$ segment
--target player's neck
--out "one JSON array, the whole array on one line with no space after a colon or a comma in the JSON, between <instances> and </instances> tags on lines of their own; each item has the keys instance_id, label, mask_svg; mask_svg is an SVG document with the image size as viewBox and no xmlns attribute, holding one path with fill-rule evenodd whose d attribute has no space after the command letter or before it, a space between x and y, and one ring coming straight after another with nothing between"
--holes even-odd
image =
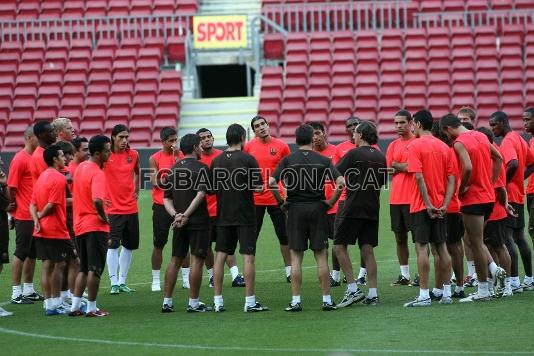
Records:
<instances>
[{"instance_id":1,"label":"player's neck","mask_svg":"<svg viewBox=\"0 0 534 356\"><path fill-rule=\"evenodd\" d=\"M327 149L328 147L328 143L326 142L325 141L322 145L318 146L314 146L314 149L319 152L321 152Z\"/></svg>"},{"instance_id":2,"label":"player's neck","mask_svg":"<svg viewBox=\"0 0 534 356\"><path fill-rule=\"evenodd\" d=\"M511 128L510 127L507 127L503 128L503 137L505 137L508 133L512 132Z\"/></svg>"},{"instance_id":3,"label":"player's neck","mask_svg":"<svg viewBox=\"0 0 534 356\"><path fill-rule=\"evenodd\" d=\"M35 150L35 148L32 148L31 145L25 145L24 150L26 152L31 155L32 155Z\"/></svg>"},{"instance_id":4,"label":"player's neck","mask_svg":"<svg viewBox=\"0 0 534 356\"><path fill-rule=\"evenodd\" d=\"M92 157L90 157L89 161L96 164L100 167L102 166L102 163L100 158Z\"/></svg>"},{"instance_id":5,"label":"player's neck","mask_svg":"<svg viewBox=\"0 0 534 356\"><path fill-rule=\"evenodd\" d=\"M306 145L300 146L297 148L300 150L313 150L311 143L310 145Z\"/></svg>"},{"instance_id":6,"label":"player's neck","mask_svg":"<svg viewBox=\"0 0 534 356\"><path fill-rule=\"evenodd\" d=\"M207 149L203 149L202 153L207 156L209 156L213 154L213 147L211 147Z\"/></svg>"},{"instance_id":7,"label":"player's neck","mask_svg":"<svg viewBox=\"0 0 534 356\"><path fill-rule=\"evenodd\" d=\"M231 145L225 150L227 151L241 151L242 149L242 145L240 142L239 144Z\"/></svg>"},{"instance_id":8,"label":"player's neck","mask_svg":"<svg viewBox=\"0 0 534 356\"><path fill-rule=\"evenodd\" d=\"M411 131L408 131L408 132L400 136L401 139L406 141L411 139L415 136L414 135Z\"/></svg>"},{"instance_id":9,"label":"player's neck","mask_svg":"<svg viewBox=\"0 0 534 356\"><path fill-rule=\"evenodd\" d=\"M73 162L77 165L78 165L82 162L84 161L80 159L79 159L76 157L74 157Z\"/></svg>"},{"instance_id":10,"label":"player's neck","mask_svg":"<svg viewBox=\"0 0 534 356\"><path fill-rule=\"evenodd\" d=\"M431 131L424 130L424 132L423 130L420 134L420 137L427 136L432 136L432 135Z\"/></svg>"},{"instance_id":11,"label":"player's neck","mask_svg":"<svg viewBox=\"0 0 534 356\"><path fill-rule=\"evenodd\" d=\"M198 158L195 153L190 153L192 154L188 154L184 155L184 159L198 159Z\"/></svg>"},{"instance_id":12,"label":"player's neck","mask_svg":"<svg viewBox=\"0 0 534 356\"><path fill-rule=\"evenodd\" d=\"M264 137L258 137L257 135L257 139L263 143L268 143L272 140L272 136L270 135L268 135Z\"/></svg>"}]
</instances>

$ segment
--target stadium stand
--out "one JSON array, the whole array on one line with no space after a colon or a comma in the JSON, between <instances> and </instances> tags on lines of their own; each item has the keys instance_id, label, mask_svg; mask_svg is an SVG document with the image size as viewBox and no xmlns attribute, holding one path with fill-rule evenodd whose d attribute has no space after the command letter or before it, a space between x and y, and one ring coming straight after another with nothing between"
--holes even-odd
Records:
<instances>
[{"instance_id":1,"label":"stadium stand","mask_svg":"<svg viewBox=\"0 0 534 356\"><path fill-rule=\"evenodd\" d=\"M103 132L109 133L116 123L127 123L131 129L131 144L135 147L149 147L159 141L159 130L165 126L176 126L179 120L182 74L176 70L161 69L162 64L185 61L185 36L179 29L182 25L171 27L146 25L142 36L125 37L131 33L128 22L112 21L118 16L134 15L141 16L162 14L166 16L174 14L186 15L196 13L198 6L198 0L163 0L143 1L129 0L95 1L5 1L0 4L0 25L9 31L2 31L2 40L0 48L0 145L3 151L17 151L23 144L22 133L28 125L35 121L63 116L71 119L76 130L80 135L89 136ZM62 26L78 26L77 31L53 31L57 23L43 23L49 26L46 31L26 20L63 18ZM68 19L80 21L93 25L93 33L78 23L67 23ZM169 19L156 17L154 21L162 23ZM97 20L92 17L107 16L106 20ZM170 21L178 23L182 17ZM19 20L10 23L5 20Z\"/></svg>"},{"instance_id":2,"label":"stadium stand","mask_svg":"<svg viewBox=\"0 0 534 356\"><path fill-rule=\"evenodd\" d=\"M525 106L534 104L532 84L528 84L533 74L532 60L533 54L534 26L515 25L501 30L495 27L478 27L473 31L467 27L415 29L405 30L386 30L380 34L375 31L320 33L290 33L285 42L285 62L283 67L264 67L259 113L278 118L281 137L290 136L293 128L301 122L307 120L321 120L328 123L334 140L343 136L343 120L350 115L376 120L384 137L393 137L392 126L392 115L402 107L412 110L427 106L437 117L466 105L474 106L482 119L498 109L506 111L513 119L512 124L515 129L522 129L520 117ZM265 48L266 53L275 49Z\"/></svg>"}]
</instances>

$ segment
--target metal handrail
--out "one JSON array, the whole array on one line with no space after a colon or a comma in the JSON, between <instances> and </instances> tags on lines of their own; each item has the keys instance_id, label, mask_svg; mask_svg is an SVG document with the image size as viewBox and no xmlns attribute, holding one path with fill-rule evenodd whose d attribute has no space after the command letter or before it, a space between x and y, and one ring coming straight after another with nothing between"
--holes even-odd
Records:
<instances>
[{"instance_id":1,"label":"metal handrail","mask_svg":"<svg viewBox=\"0 0 534 356\"><path fill-rule=\"evenodd\" d=\"M448 12L432 13L418 13L414 14L414 22L419 27L428 26L432 24L435 26L448 27L460 25L474 28L479 26L492 25L499 23L506 25L511 25L515 23L534 23L534 10L525 9L517 10L499 10L477 11Z\"/></svg>"}]
</instances>

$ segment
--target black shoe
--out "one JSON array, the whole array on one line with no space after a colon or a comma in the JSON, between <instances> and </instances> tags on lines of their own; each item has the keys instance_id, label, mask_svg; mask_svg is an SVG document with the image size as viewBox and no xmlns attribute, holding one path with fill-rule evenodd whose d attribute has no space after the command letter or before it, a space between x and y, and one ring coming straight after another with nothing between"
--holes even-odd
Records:
<instances>
[{"instance_id":1,"label":"black shoe","mask_svg":"<svg viewBox=\"0 0 534 356\"><path fill-rule=\"evenodd\" d=\"M262 305L258 302L256 302L254 306L249 306L245 305L244 310L244 311L248 313L251 312L258 312L267 311L270 309L267 307Z\"/></svg>"},{"instance_id":2,"label":"black shoe","mask_svg":"<svg viewBox=\"0 0 534 356\"><path fill-rule=\"evenodd\" d=\"M337 309L336 304L334 302L326 303L328 302L323 302L322 310L325 311L332 311Z\"/></svg>"},{"instance_id":3,"label":"black shoe","mask_svg":"<svg viewBox=\"0 0 534 356\"><path fill-rule=\"evenodd\" d=\"M303 310L302 307L301 303L297 303L295 304L289 303L288 307L285 308L285 311L288 312L301 312Z\"/></svg>"},{"instance_id":4,"label":"black shoe","mask_svg":"<svg viewBox=\"0 0 534 356\"><path fill-rule=\"evenodd\" d=\"M452 297L453 298L466 298L466 296L464 290L463 290L459 292L453 292Z\"/></svg>"},{"instance_id":5,"label":"black shoe","mask_svg":"<svg viewBox=\"0 0 534 356\"><path fill-rule=\"evenodd\" d=\"M17 298L11 299L11 303L14 304L33 304L35 303L31 300L27 298L21 294Z\"/></svg>"},{"instance_id":6,"label":"black shoe","mask_svg":"<svg viewBox=\"0 0 534 356\"><path fill-rule=\"evenodd\" d=\"M341 285L341 283L340 282L335 280L331 275L330 277L330 287L337 287Z\"/></svg>"},{"instance_id":7,"label":"black shoe","mask_svg":"<svg viewBox=\"0 0 534 356\"><path fill-rule=\"evenodd\" d=\"M439 295L439 296L434 294L433 291L430 291L429 294L431 301L437 301L441 300L442 296L443 295Z\"/></svg>"},{"instance_id":8,"label":"black shoe","mask_svg":"<svg viewBox=\"0 0 534 356\"><path fill-rule=\"evenodd\" d=\"M291 276L287 276L286 279L287 283L291 283Z\"/></svg>"},{"instance_id":9,"label":"black shoe","mask_svg":"<svg viewBox=\"0 0 534 356\"><path fill-rule=\"evenodd\" d=\"M238 274L234 280L232 282L232 287L245 287L245 281L243 276Z\"/></svg>"},{"instance_id":10,"label":"black shoe","mask_svg":"<svg viewBox=\"0 0 534 356\"><path fill-rule=\"evenodd\" d=\"M399 275L397 280L390 285L393 286L406 286L410 285L410 280L401 275Z\"/></svg>"},{"instance_id":11,"label":"black shoe","mask_svg":"<svg viewBox=\"0 0 534 356\"><path fill-rule=\"evenodd\" d=\"M204 303L200 302L199 301L199 305L197 307L193 307L190 305L188 305L187 310L187 312L191 313L200 312L208 312L214 310L210 307L207 307Z\"/></svg>"},{"instance_id":12,"label":"black shoe","mask_svg":"<svg viewBox=\"0 0 534 356\"><path fill-rule=\"evenodd\" d=\"M23 297L30 300L35 302L36 301L43 301L44 299L44 297L36 292L34 292L28 295L23 295Z\"/></svg>"},{"instance_id":13,"label":"black shoe","mask_svg":"<svg viewBox=\"0 0 534 356\"><path fill-rule=\"evenodd\" d=\"M418 287L420 286L419 277L417 274L413 281L409 284L409 286L414 287Z\"/></svg>"},{"instance_id":14,"label":"black shoe","mask_svg":"<svg viewBox=\"0 0 534 356\"><path fill-rule=\"evenodd\" d=\"M359 286L366 286L366 279L365 277L361 277L357 279L356 280L356 284Z\"/></svg>"},{"instance_id":15,"label":"black shoe","mask_svg":"<svg viewBox=\"0 0 534 356\"><path fill-rule=\"evenodd\" d=\"M164 304L161 310L162 313L170 313L174 311L173 307L172 305Z\"/></svg>"},{"instance_id":16,"label":"black shoe","mask_svg":"<svg viewBox=\"0 0 534 356\"><path fill-rule=\"evenodd\" d=\"M362 303L362 304L367 305L378 305L379 303L379 299L377 295L376 297L370 298L365 298L365 299Z\"/></svg>"}]
</instances>

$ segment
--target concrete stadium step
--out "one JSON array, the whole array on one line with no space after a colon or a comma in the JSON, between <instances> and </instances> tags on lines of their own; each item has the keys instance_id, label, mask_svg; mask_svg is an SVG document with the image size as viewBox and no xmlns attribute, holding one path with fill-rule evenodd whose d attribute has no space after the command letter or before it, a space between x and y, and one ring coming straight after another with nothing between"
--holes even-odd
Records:
<instances>
[{"instance_id":1,"label":"concrete stadium step","mask_svg":"<svg viewBox=\"0 0 534 356\"><path fill-rule=\"evenodd\" d=\"M229 125L233 123L241 124L247 131L247 138L250 138L250 119L257 114L258 101L259 97L231 97L229 98L189 99L183 99L180 116L179 135L182 136L188 133L194 133L200 128L205 127L211 131L215 139L215 146L226 146L226 130Z\"/></svg>"},{"instance_id":2,"label":"concrete stadium step","mask_svg":"<svg viewBox=\"0 0 534 356\"><path fill-rule=\"evenodd\" d=\"M202 0L200 4L199 13L201 15L230 15L241 14L256 15L260 13L261 5L261 0Z\"/></svg>"}]
</instances>

